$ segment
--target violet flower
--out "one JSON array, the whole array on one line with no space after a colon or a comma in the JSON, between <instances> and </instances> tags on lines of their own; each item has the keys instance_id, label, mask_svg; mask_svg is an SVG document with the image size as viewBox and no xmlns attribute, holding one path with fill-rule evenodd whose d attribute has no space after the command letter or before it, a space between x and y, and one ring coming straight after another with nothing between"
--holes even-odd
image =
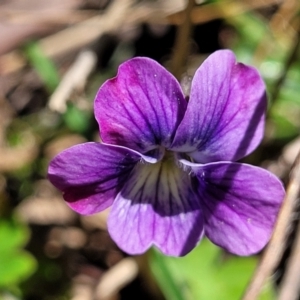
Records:
<instances>
[{"instance_id":1,"label":"violet flower","mask_svg":"<svg viewBox=\"0 0 300 300\"><path fill-rule=\"evenodd\" d=\"M263 136L266 103L265 86L258 72L253 68L236 62L234 55L230 50L220 50L208 57L196 72L192 82L190 96L187 102L177 80L159 64L151 59L138 57L127 61L120 66L117 77L107 81L100 88L95 100L95 116L99 124L103 143L90 142L74 146L62 152L51 161L49 169L49 179L63 194L65 200L72 209L82 214L91 214L99 212L111 206L108 222L108 231L119 247L130 254L141 254L154 244L166 255L179 256L185 255L195 247L204 235L214 243L235 254L250 255L262 249L268 241L284 194L283 186L275 176L262 168L235 162L252 152L259 144Z\"/></svg>"}]
</instances>

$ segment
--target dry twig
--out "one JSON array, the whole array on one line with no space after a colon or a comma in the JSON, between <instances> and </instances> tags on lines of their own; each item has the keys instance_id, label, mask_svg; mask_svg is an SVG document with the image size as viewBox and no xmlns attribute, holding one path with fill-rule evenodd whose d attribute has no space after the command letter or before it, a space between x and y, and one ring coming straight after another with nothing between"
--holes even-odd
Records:
<instances>
[{"instance_id":1,"label":"dry twig","mask_svg":"<svg viewBox=\"0 0 300 300\"><path fill-rule=\"evenodd\" d=\"M59 85L50 98L48 105L51 110L56 111L60 113L64 113L66 109L66 103L70 96L74 90L82 90L84 87L87 79L93 70L97 62L97 56L93 51L89 50L85 50L80 53L77 58L73 64L65 74Z\"/></svg>"},{"instance_id":2,"label":"dry twig","mask_svg":"<svg viewBox=\"0 0 300 300\"><path fill-rule=\"evenodd\" d=\"M160 1L156 2L152 5L143 3L131 6L131 0L116 0L113 4L104 14L96 16L72 26L57 33L40 40L40 46L44 54L49 57L54 58L62 55L70 51L87 45L91 43L107 32L113 33L117 31L121 26L137 24L144 22L167 24L181 24L184 18L181 12L184 8L181 2L168 1ZM218 3L214 3L199 7L194 7L191 13L191 17L192 23L197 24L204 23L219 18L228 18L255 9L272 5L281 2L280 0L269 0L243 1L231 0ZM24 58L17 51L13 51L0 57L0 74L5 75L19 70L25 66Z\"/></svg>"},{"instance_id":3,"label":"dry twig","mask_svg":"<svg viewBox=\"0 0 300 300\"><path fill-rule=\"evenodd\" d=\"M194 7L191 13L191 17L192 23L197 24L205 23L217 19L224 19L240 15L247 12L252 10L270 6L271 5L278 4L282 2L282 0L257 0L253 1L243 0L229 0L225 1L214 2L206 5ZM182 13L178 13L169 17L168 21L173 24L181 24L183 21L183 17Z\"/></svg>"},{"instance_id":4,"label":"dry twig","mask_svg":"<svg viewBox=\"0 0 300 300\"><path fill-rule=\"evenodd\" d=\"M296 34L296 32L292 26L292 21L297 14L299 10L300 4L298 0L291 0L287 1L283 1L281 5L272 18L270 22L270 28L273 34L278 40L282 42L282 45L286 47L286 46L290 44L293 40Z\"/></svg>"},{"instance_id":5,"label":"dry twig","mask_svg":"<svg viewBox=\"0 0 300 300\"><path fill-rule=\"evenodd\" d=\"M0 12L0 19L5 19L5 22L9 24L24 25L29 25L29 24L46 26L69 25L74 23L81 22L85 20L95 16L96 12L92 10L78 10L80 11L73 10L41 11L35 12L37 11L19 10L8 10L2 9Z\"/></svg>"},{"instance_id":6,"label":"dry twig","mask_svg":"<svg viewBox=\"0 0 300 300\"><path fill-rule=\"evenodd\" d=\"M280 289L278 300L297 300L299 295L300 287L300 225L298 225L296 240L295 244L293 248L292 253L287 266L287 270L284 276ZM298 179L300 183L300 164L298 167Z\"/></svg>"},{"instance_id":7,"label":"dry twig","mask_svg":"<svg viewBox=\"0 0 300 300\"><path fill-rule=\"evenodd\" d=\"M118 263L107 271L102 277L96 288L96 294L95 299L100 300L107 299L118 292L122 288L130 282L137 276L138 272L138 266L136 261L132 258L125 258Z\"/></svg>"},{"instance_id":8,"label":"dry twig","mask_svg":"<svg viewBox=\"0 0 300 300\"><path fill-rule=\"evenodd\" d=\"M298 299L299 295L300 287L300 223L298 226L296 237L296 241L292 251L292 253L288 263L287 269L280 287L280 290L278 300L294 300ZM300 150L294 166L292 175L298 184L298 197L300 194Z\"/></svg>"}]
</instances>

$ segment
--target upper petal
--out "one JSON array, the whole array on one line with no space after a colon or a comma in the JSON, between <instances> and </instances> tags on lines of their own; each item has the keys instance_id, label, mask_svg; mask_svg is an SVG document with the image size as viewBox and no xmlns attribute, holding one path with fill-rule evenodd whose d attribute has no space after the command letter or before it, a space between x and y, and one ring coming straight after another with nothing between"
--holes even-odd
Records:
<instances>
[{"instance_id":1,"label":"upper petal","mask_svg":"<svg viewBox=\"0 0 300 300\"><path fill-rule=\"evenodd\" d=\"M72 209L82 214L90 214L98 212L110 206L126 180L127 177L137 162L142 159L140 154L123 147L112 146L91 142L74 146L62 152L53 159L50 163L48 171L48 178L53 185L63 192L64 198Z\"/></svg>"},{"instance_id":2,"label":"upper petal","mask_svg":"<svg viewBox=\"0 0 300 300\"><path fill-rule=\"evenodd\" d=\"M176 166L171 167L164 163L160 162L152 165L137 165L129 180L123 188L113 204L108 221L108 230L111 236L121 249L130 254L140 254L144 252L153 245L157 246L165 255L181 256L186 254L191 251L203 236L203 219L199 201L192 188L189 175Z\"/></svg>"},{"instance_id":3,"label":"upper petal","mask_svg":"<svg viewBox=\"0 0 300 300\"><path fill-rule=\"evenodd\" d=\"M264 247L270 238L275 221L281 204L284 197L284 190L282 184L276 176L261 168L252 166L245 164L220 162L222 163L213 163L201 166L192 166L192 171L196 173L198 194L201 198L203 211L205 222L205 233L211 241L232 253L239 255L248 255L256 253Z\"/></svg>"},{"instance_id":4,"label":"upper petal","mask_svg":"<svg viewBox=\"0 0 300 300\"><path fill-rule=\"evenodd\" d=\"M176 79L169 72L156 62L148 58L136 57L122 64L119 68L117 77L105 82L99 90L95 100L95 116L99 124L101 137L104 142L113 144L122 145L138 151L144 153L155 148L156 145L169 146L174 136L175 131L179 123L182 119L186 108L186 103L180 86Z\"/></svg>"},{"instance_id":5,"label":"upper petal","mask_svg":"<svg viewBox=\"0 0 300 300\"><path fill-rule=\"evenodd\" d=\"M263 136L265 111L266 107L265 85L261 77L255 69L240 63L236 63L235 55L230 50L221 50L214 53L207 58L197 71L192 82L190 100L184 118L177 131L175 139L172 148L184 152L188 152L196 162L206 163L207 162L237 160L252 152L259 144Z\"/></svg>"}]
</instances>

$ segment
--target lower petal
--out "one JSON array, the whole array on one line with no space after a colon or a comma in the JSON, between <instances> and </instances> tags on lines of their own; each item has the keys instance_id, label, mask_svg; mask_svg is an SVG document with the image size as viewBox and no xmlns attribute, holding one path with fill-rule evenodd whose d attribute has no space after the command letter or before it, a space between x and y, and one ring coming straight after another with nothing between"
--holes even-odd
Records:
<instances>
[{"instance_id":1,"label":"lower petal","mask_svg":"<svg viewBox=\"0 0 300 300\"><path fill-rule=\"evenodd\" d=\"M261 168L244 164L220 162L221 163L213 163L197 167L192 167L197 177L198 194L202 201L205 226L205 234L211 241L234 254L241 255L250 255L258 252L265 246L269 239L281 204L285 194L282 184L276 176Z\"/></svg>"},{"instance_id":2,"label":"lower petal","mask_svg":"<svg viewBox=\"0 0 300 300\"><path fill-rule=\"evenodd\" d=\"M50 163L48 171L48 178L53 185L63 192L64 198L72 209L82 214L91 214L101 211L110 206L136 163L141 160L141 155L134 151L123 147L114 146L91 142L74 146L62 152L53 159Z\"/></svg>"},{"instance_id":3,"label":"lower petal","mask_svg":"<svg viewBox=\"0 0 300 300\"><path fill-rule=\"evenodd\" d=\"M152 165L138 165L134 171L131 177L119 194L113 204L108 221L108 229L110 234L121 249L130 254L140 254L144 252L153 245L157 246L164 254L174 256L181 256L186 254L192 250L203 236L203 220L202 213L200 209L199 201L193 191L189 175L175 165L171 167L166 162L162 162Z\"/></svg>"}]
</instances>

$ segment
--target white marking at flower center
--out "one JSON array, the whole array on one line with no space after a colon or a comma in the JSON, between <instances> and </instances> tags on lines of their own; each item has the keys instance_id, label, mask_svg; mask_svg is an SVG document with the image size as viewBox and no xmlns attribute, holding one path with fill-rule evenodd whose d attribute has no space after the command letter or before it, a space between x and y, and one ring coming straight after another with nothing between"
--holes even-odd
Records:
<instances>
[{"instance_id":1,"label":"white marking at flower center","mask_svg":"<svg viewBox=\"0 0 300 300\"><path fill-rule=\"evenodd\" d=\"M174 153L166 151L162 159L156 163L151 164L146 162L142 164L137 164L131 175L131 178L122 191L122 197L129 199L139 199L144 203L149 203L149 201L172 201L174 204L182 206L184 201L189 201L188 196L191 189L190 175L178 166Z\"/></svg>"}]
</instances>

